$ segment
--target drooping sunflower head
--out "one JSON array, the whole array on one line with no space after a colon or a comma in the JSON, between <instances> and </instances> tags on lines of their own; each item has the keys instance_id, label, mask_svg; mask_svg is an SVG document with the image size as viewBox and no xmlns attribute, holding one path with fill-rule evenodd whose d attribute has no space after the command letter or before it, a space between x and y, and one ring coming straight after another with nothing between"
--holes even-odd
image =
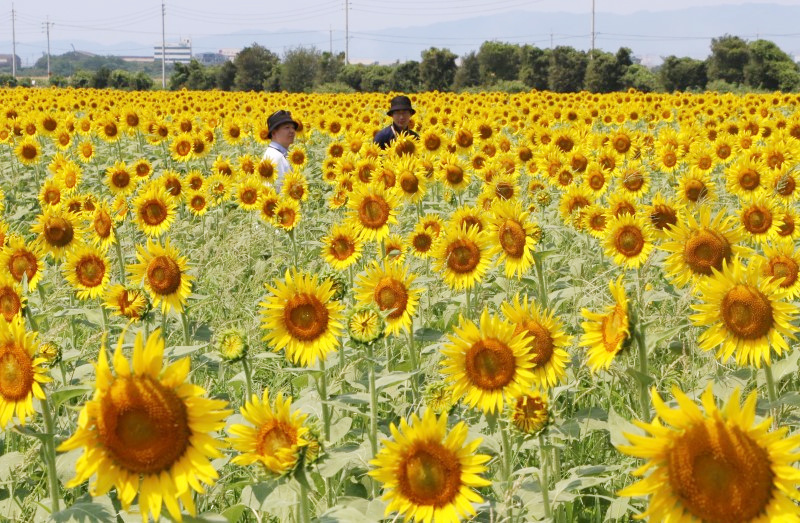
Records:
<instances>
[{"instance_id":1,"label":"drooping sunflower head","mask_svg":"<svg viewBox=\"0 0 800 523\"><path fill-rule=\"evenodd\" d=\"M613 361L615 356L626 347L630 340L631 330L629 323L628 302L621 276L615 281L609 281L609 288L614 302L606 307L603 313L595 313L583 308L581 312L586 321L582 323L583 334L580 341L580 345L588 348L588 355L587 364L592 372L596 372L602 368L608 369Z\"/></svg>"},{"instance_id":2,"label":"drooping sunflower head","mask_svg":"<svg viewBox=\"0 0 800 523\"><path fill-rule=\"evenodd\" d=\"M108 287L104 295L104 306L114 312L115 314L133 321L138 321L145 317L150 310L150 303L144 291L137 288L127 287L119 282Z\"/></svg>"}]
</instances>

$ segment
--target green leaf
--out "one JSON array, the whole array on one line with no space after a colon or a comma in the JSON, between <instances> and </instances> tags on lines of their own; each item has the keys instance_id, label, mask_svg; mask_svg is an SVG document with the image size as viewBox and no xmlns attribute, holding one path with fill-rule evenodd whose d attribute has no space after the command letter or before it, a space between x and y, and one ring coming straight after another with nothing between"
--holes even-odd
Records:
<instances>
[{"instance_id":1,"label":"green leaf","mask_svg":"<svg viewBox=\"0 0 800 523\"><path fill-rule=\"evenodd\" d=\"M258 512L268 512L272 514L278 515L279 509L292 509L296 506L297 500L297 493L286 483L282 483L278 481L269 481L258 483L244 488L241 493L240 502L246 506Z\"/></svg>"},{"instance_id":2,"label":"green leaf","mask_svg":"<svg viewBox=\"0 0 800 523\"><path fill-rule=\"evenodd\" d=\"M241 520L244 513L247 509L246 505L238 504L230 507L222 512L222 516L230 523L236 523Z\"/></svg>"},{"instance_id":3,"label":"green leaf","mask_svg":"<svg viewBox=\"0 0 800 523\"><path fill-rule=\"evenodd\" d=\"M776 384L792 372L796 372L798 364L798 359L800 359L800 351L794 349L787 357L772 363L773 376Z\"/></svg>"},{"instance_id":4,"label":"green leaf","mask_svg":"<svg viewBox=\"0 0 800 523\"><path fill-rule=\"evenodd\" d=\"M105 522L112 523L116 523L116 514L103 505L92 502L79 502L63 510L51 515L51 520L58 523L100 523Z\"/></svg>"},{"instance_id":5,"label":"green leaf","mask_svg":"<svg viewBox=\"0 0 800 523\"><path fill-rule=\"evenodd\" d=\"M418 329L414 332L414 336L415 340L430 342L434 342L439 340L443 336L442 332L436 329L426 327L422 327L424 328Z\"/></svg>"},{"instance_id":6,"label":"green leaf","mask_svg":"<svg viewBox=\"0 0 800 523\"><path fill-rule=\"evenodd\" d=\"M339 419L331 426L330 435L330 439L329 443L334 444L343 438L349 431L352 426L353 420L349 417L344 417Z\"/></svg>"},{"instance_id":7,"label":"green leaf","mask_svg":"<svg viewBox=\"0 0 800 523\"><path fill-rule=\"evenodd\" d=\"M74 386L63 386L52 392L49 397L55 408L72 399L83 395L93 390L91 387L76 385Z\"/></svg>"},{"instance_id":8,"label":"green leaf","mask_svg":"<svg viewBox=\"0 0 800 523\"><path fill-rule=\"evenodd\" d=\"M639 370L629 366L626 370L626 373L633 377L637 382L644 385L649 386L654 382L654 378L652 376L641 373Z\"/></svg>"},{"instance_id":9,"label":"green leaf","mask_svg":"<svg viewBox=\"0 0 800 523\"><path fill-rule=\"evenodd\" d=\"M387 373L379 378L375 382L376 390L380 390L387 387L406 381L411 377L417 374L417 372L399 372L395 371Z\"/></svg>"},{"instance_id":10,"label":"green leaf","mask_svg":"<svg viewBox=\"0 0 800 523\"><path fill-rule=\"evenodd\" d=\"M628 420L617 413L612 407L608 415L608 428L612 445L618 447L621 445L629 445L630 443L624 435L626 433L641 435L644 432Z\"/></svg>"}]
</instances>

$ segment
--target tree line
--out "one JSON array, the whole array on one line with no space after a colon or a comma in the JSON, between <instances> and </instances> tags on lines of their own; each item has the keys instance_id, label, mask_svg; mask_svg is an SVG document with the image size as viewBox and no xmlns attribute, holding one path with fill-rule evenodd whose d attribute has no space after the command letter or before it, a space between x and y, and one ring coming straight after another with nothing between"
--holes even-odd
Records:
<instances>
[{"instance_id":1,"label":"tree line","mask_svg":"<svg viewBox=\"0 0 800 523\"><path fill-rule=\"evenodd\" d=\"M283 57L256 43L244 48L233 60L216 66L205 66L194 60L188 64L174 64L169 79L169 89L244 91L333 92L446 91L495 90L518 92L534 89L561 92L587 91L600 93L624 90L631 88L646 92L701 90L732 91L800 91L800 68L791 57L771 41L760 39L748 42L737 36L726 35L712 40L710 54L705 60L670 55L657 67L649 68L636 61L629 48L622 47L615 53L596 50L587 52L567 46L544 49L532 45L486 41L476 50L459 57L448 49L432 47L422 52L420 61L413 60L386 65L376 64L346 64L344 53L323 52L314 48L300 47L288 50ZM57 85L144 90L154 88L152 78L142 71L136 73L103 66L93 72L78 70L68 77L59 76L50 81Z\"/></svg>"}]
</instances>

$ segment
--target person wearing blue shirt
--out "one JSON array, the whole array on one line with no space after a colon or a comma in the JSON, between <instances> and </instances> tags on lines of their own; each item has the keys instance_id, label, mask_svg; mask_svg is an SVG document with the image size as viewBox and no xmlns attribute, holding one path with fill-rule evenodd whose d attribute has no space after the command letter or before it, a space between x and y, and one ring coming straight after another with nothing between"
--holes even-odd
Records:
<instances>
[{"instance_id":1,"label":"person wearing blue shirt","mask_svg":"<svg viewBox=\"0 0 800 523\"><path fill-rule=\"evenodd\" d=\"M393 98L390 103L390 107L387 113L392 119L392 124L375 134L373 141L383 149L387 148L391 142L395 140L400 133L405 133L418 139L419 135L416 132L409 128L411 116L415 114L415 111L408 96L400 95Z\"/></svg>"}]
</instances>

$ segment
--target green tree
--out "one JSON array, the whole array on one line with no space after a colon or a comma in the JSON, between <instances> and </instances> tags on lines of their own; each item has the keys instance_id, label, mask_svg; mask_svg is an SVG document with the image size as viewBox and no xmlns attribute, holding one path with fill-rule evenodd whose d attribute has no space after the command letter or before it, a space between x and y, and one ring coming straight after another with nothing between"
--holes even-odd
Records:
<instances>
[{"instance_id":1,"label":"green tree","mask_svg":"<svg viewBox=\"0 0 800 523\"><path fill-rule=\"evenodd\" d=\"M392 69L388 83L389 90L404 92L417 92L421 90L422 86L420 70L420 63L416 61L408 61L396 64Z\"/></svg>"},{"instance_id":2,"label":"green tree","mask_svg":"<svg viewBox=\"0 0 800 523\"><path fill-rule=\"evenodd\" d=\"M93 74L89 71L84 70L80 70L73 74L70 78L70 86L78 88L89 88L92 84L93 78Z\"/></svg>"},{"instance_id":3,"label":"green tree","mask_svg":"<svg viewBox=\"0 0 800 523\"><path fill-rule=\"evenodd\" d=\"M539 90L544 90L548 89L548 72L550 64L550 50L546 50L530 45L523 45L520 50L521 63L519 75L519 79L526 85L531 88Z\"/></svg>"},{"instance_id":4,"label":"green tree","mask_svg":"<svg viewBox=\"0 0 800 523\"><path fill-rule=\"evenodd\" d=\"M126 71L116 69L111 72L109 79L108 86L115 89L127 90L131 88L132 84L132 78L130 74Z\"/></svg>"},{"instance_id":5,"label":"green tree","mask_svg":"<svg viewBox=\"0 0 800 523\"><path fill-rule=\"evenodd\" d=\"M234 83L234 88L239 91L252 91L273 90L277 89L278 79L277 75L278 71L279 59L277 55L259 44L253 43L252 45L243 49L237 55L234 61L236 72Z\"/></svg>"},{"instance_id":6,"label":"green tree","mask_svg":"<svg viewBox=\"0 0 800 523\"><path fill-rule=\"evenodd\" d=\"M138 91L151 90L154 85L154 81L152 77L148 74L143 71L140 71L133 75L132 82L133 80L132 88Z\"/></svg>"},{"instance_id":7,"label":"green tree","mask_svg":"<svg viewBox=\"0 0 800 523\"><path fill-rule=\"evenodd\" d=\"M618 50L616 54L609 53L597 50L589 54L589 59L586 70L584 82L585 88L590 91L604 93L621 90L623 88L621 79L632 64L631 53L633 52L628 48L623 47Z\"/></svg>"},{"instance_id":8,"label":"green tree","mask_svg":"<svg viewBox=\"0 0 800 523\"><path fill-rule=\"evenodd\" d=\"M422 85L422 89L430 91L436 90L441 91L448 91L453 85L457 68L456 63L457 56L448 49L439 49L434 46L422 52L422 61L419 66Z\"/></svg>"},{"instance_id":9,"label":"green tree","mask_svg":"<svg viewBox=\"0 0 800 523\"><path fill-rule=\"evenodd\" d=\"M550 90L557 92L579 92L583 87L583 82L587 65L587 54L568 46L558 46L552 50L550 57L550 65L548 71L548 86Z\"/></svg>"},{"instance_id":10,"label":"green tree","mask_svg":"<svg viewBox=\"0 0 800 523\"><path fill-rule=\"evenodd\" d=\"M519 46L512 44L493 41L487 41L482 44L477 54L481 83L487 87L498 81L505 80L513 80L518 78L520 66L520 50Z\"/></svg>"},{"instance_id":11,"label":"green tree","mask_svg":"<svg viewBox=\"0 0 800 523\"><path fill-rule=\"evenodd\" d=\"M705 89L707 82L706 62L686 57L679 58L673 55L666 57L659 69L659 79L665 90L669 92L674 91L683 91L691 89Z\"/></svg>"},{"instance_id":12,"label":"green tree","mask_svg":"<svg viewBox=\"0 0 800 523\"><path fill-rule=\"evenodd\" d=\"M621 77L620 81L622 89L632 88L644 92L651 92L660 90L661 88L657 75L650 69L640 64L631 64L626 70L625 74Z\"/></svg>"},{"instance_id":13,"label":"green tree","mask_svg":"<svg viewBox=\"0 0 800 523\"><path fill-rule=\"evenodd\" d=\"M757 40L749 44L750 59L744 70L745 83L750 86L770 90L790 91L798 88L800 84L800 70L795 62L773 42L765 40Z\"/></svg>"},{"instance_id":14,"label":"green tree","mask_svg":"<svg viewBox=\"0 0 800 523\"><path fill-rule=\"evenodd\" d=\"M707 73L708 81L721 80L731 84L740 84L744 83L744 70L750 58L750 52L747 44L744 40L737 36L726 35L721 37L712 39L711 46L711 54L707 60Z\"/></svg>"},{"instance_id":15,"label":"green tree","mask_svg":"<svg viewBox=\"0 0 800 523\"><path fill-rule=\"evenodd\" d=\"M453 87L456 91L480 85L480 74L478 58L475 52L471 52L461 57L461 62L456 71L454 76Z\"/></svg>"},{"instance_id":16,"label":"green tree","mask_svg":"<svg viewBox=\"0 0 800 523\"><path fill-rule=\"evenodd\" d=\"M99 89L103 89L109 87L109 83L111 74L111 70L104 66L102 66L94 74L90 83L90 87Z\"/></svg>"},{"instance_id":17,"label":"green tree","mask_svg":"<svg viewBox=\"0 0 800 523\"><path fill-rule=\"evenodd\" d=\"M214 72L203 66L196 60L192 59L189 64L184 64L176 63L173 72L170 76L168 85L170 90L177 90L185 88L191 90L209 90L214 88L216 84L216 80Z\"/></svg>"},{"instance_id":18,"label":"green tree","mask_svg":"<svg viewBox=\"0 0 800 523\"><path fill-rule=\"evenodd\" d=\"M233 89L235 82L236 70L236 66L233 61L225 61L220 67L215 76L215 84L218 89L225 91L230 91Z\"/></svg>"},{"instance_id":19,"label":"green tree","mask_svg":"<svg viewBox=\"0 0 800 523\"><path fill-rule=\"evenodd\" d=\"M283 59L281 69L280 83L281 89L291 92L308 92L312 90L318 75L321 52L314 48L298 47L286 52Z\"/></svg>"},{"instance_id":20,"label":"green tree","mask_svg":"<svg viewBox=\"0 0 800 523\"><path fill-rule=\"evenodd\" d=\"M364 73L362 79L361 86L363 91L372 92L387 92L391 90L391 78L394 67L383 65L373 64L364 66Z\"/></svg>"},{"instance_id":21,"label":"green tree","mask_svg":"<svg viewBox=\"0 0 800 523\"><path fill-rule=\"evenodd\" d=\"M322 52L319 59L319 67L317 71L316 85L336 82L341 71L345 64L345 56L344 52L333 54L329 52Z\"/></svg>"},{"instance_id":22,"label":"green tree","mask_svg":"<svg viewBox=\"0 0 800 523\"><path fill-rule=\"evenodd\" d=\"M356 91L361 91L365 72L365 66L361 64L347 64L342 67L336 80L347 85L352 89Z\"/></svg>"}]
</instances>

